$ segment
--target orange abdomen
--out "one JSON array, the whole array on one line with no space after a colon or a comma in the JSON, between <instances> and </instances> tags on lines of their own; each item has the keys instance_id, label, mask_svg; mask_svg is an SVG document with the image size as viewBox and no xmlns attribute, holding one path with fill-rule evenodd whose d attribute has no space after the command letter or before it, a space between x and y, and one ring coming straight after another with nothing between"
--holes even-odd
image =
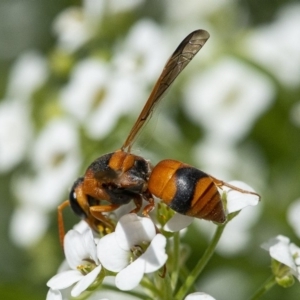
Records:
<instances>
[{"instance_id":1,"label":"orange abdomen","mask_svg":"<svg viewBox=\"0 0 300 300\"><path fill-rule=\"evenodd\" d=\"M222 223L224 222L226 218L219 192L211 177L205 173L189 165L173 160L163 160L156 165L152 171L149 179L148 186L149 191L155 196L159 198L171 208L175 211L182 214L190 216Z\"/></svg>"}]
</instances>

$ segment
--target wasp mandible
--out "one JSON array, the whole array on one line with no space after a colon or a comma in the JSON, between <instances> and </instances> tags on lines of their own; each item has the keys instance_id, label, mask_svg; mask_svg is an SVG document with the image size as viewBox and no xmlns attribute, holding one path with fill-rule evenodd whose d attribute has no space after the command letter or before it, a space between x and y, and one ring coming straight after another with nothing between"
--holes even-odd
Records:
<instances>
[{"instance_id":1,"label":"wasp mandible","mask_svg":"<svg viewBox=\"0 0 300 300\"><path fill-rule=\"evenodd\" d=\"M103 213L110 212L134 200L135 208L130 212L135 213L140 211L143 199L148 202L142 212L146 217L154 207L154 196L160 199L176 212L190 216L222 223L226 221L226 214L223 207L218 187L227 186L240 192L259 195L253 192L240 189L213 177L187 164L174 160L169 159L161 161L153 167L148 160L131 153L132 146L138 133L149 118L155 106L162 98L168 88L204 45L209 38L209 33L204 30L196 30L188 35L179 45L167 62L146 103L123 145L119 150L99 157L88 167L84 175L76 180L69 195L69 199L62 203L58 208L58 216L60 239L62 244L64 233L62 210L69 205L78 216L86 221L90 227L96 231L113 230L114 225Z\"/></svg>"}]
</instances>

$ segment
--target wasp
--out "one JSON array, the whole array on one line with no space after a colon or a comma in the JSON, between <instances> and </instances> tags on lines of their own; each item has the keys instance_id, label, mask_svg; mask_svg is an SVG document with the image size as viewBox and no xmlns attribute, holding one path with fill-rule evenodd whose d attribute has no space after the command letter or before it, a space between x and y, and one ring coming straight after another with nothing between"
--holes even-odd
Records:
<instances>
[{"instance_id":1,"label":"wasp","mask_svg":"<svg viewBox=\"0 0 300 300\"><path fill-rule=\"evenodd\" d=\"M154 207L154 196L160 199L172 209L178 213L219 223L225 223L226 215L218 188L226 186L243 193L257 194L250 191L246 191L215 178L185 163L170 159L160 161L156 166L152 166L149 161L140 156L135 155L131 151L135 138L151 115L156 105L176 78L190 62L210 37L206 30L196 30L188 35L179 45L167 62L150 95L145 105L121 148L117 151L100 156L88 167L83 177L78 178L73 185L69 195L69 199L62 203L58 208L58 216L60 240L63 241L64 231L62 211L65 207L70 205L76 215L85 220L91 228L98 232L113 231L114 226L105 214L113 211L123 205L133 201L136 207L130 212L135 213L140 211L144 199L148 202L142 211L146 217Z\"/></svg>"}]
</instances>

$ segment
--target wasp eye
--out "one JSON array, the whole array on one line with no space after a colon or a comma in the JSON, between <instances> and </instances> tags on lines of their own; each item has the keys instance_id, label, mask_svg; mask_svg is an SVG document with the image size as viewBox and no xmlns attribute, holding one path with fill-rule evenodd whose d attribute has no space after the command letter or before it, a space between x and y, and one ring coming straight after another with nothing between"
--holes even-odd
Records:
<instances>
[{"instance_id":1,"label":"wasp eye","mask_svg":"<svg viewBox=\"0 0 300 300\"><path fill-rule=\"evenodd\" d=\"M70 205L72 209L76 215L83 219L87 218L87 215L83 209L78 202L77 199L76 189L82 184L83 180L83 178L81 177L75 181L69 195L69 199Z\"/></svg>"}]
</instances>

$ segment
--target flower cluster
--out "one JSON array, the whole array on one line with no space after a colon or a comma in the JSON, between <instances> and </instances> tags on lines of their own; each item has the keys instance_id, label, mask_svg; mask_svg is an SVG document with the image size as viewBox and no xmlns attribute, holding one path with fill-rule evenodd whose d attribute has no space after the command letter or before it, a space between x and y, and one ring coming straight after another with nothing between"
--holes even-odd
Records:
<instances>
[{"instance_id":1,"label":"flower cluster","mask_svg":"<svg viewBox=\"0 0 300 300\"><path fill-rule=\"evenodd\" d=\"M166 248L166 238L162 235L156 232L156 228L150 219L140 217L135 214L129 214L122 217L119 221L114 232L105 236L99 240L92 235L92 231L88 228L82 233L72 230L67 233L64 240L64 249L67 262L70 269L59 273L49 280L47 284L50 288L47 299L55 299L61 290L65 289L76 283L71 292L72 297L78 296L93 284L98 284L102 282L106 274L116 274L115 283L117 288L121 290L130 290L136 287L142 279L144 274L152 273L163 267L167 259Z\"/></svg>"},{"instance_id":2,"label":"flower cluster","mask_svg":"<svg viewBox=\"0 0 300 300\"><path fill-rule=\"evenodd\" d=\"M167 245L173 237L167 232L175 232L183 229L190 224L193 218L178 214L176 214L168 220L161 230L156 226L150 218L144 217L131 213L122 216L115 227L115 231L106 235L101 238L93 236L91 229L87 227L69 231L66 235L64 241L64 250L68 267L64 267L60 272L49 280L47 284L50 289L48 293L47 300L62 299L62 292L65 293L66 289L72 287L70 292L72 297L77 297L84 293L86 294L91 293L109 276L115 276L115 285L118 290L127 291L134 289L142 282L146 275L156 273L159 269L164 280L168 280L164 277L169 277L167 263L168 256ZM257 205L259 198L256 194L245 194L224 186L223 192L223 196L227 210L228 220L234 218L236 212L247 206ZM212 297L203 293L193 293L186 297L186 299L213 299ZM238 188L247 188L251 191L251 187L241 182L231 182ZM155 280L152 275L151 280ZM166 232L165 236L162 232Z\"/></svg>"},{"instance_id":3,"label":"flower cluster","mask_svg":"<svg viewBox=\"0 0 300 300\"><path fill-rule=\"evenodd\" d=\"M268 251L272 259L272 270L276 280L278 284L284 287L290 286L294 283L293 276L300 282L300 248L293 243L291 243L289 238L279 235L268 242L262 245L263 248Z\"/></svg>"}]
</instances>

